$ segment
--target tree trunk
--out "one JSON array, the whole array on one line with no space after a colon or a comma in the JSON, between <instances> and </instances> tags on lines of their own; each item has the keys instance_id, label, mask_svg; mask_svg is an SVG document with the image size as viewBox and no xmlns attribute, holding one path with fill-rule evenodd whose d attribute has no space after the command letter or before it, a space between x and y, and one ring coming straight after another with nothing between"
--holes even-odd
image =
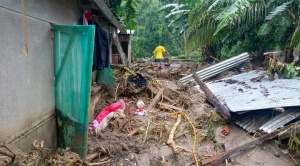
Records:
<instances>
[{"instance_id":1,"label":"tree trunk","mask_svg":"<svg viewBox=\"0 0 300 166\"><path fill-rule=\"evenodd\" d=\"M186 32L184 30L183 34L184 44L184 49L185 55L187 55L186 42L187 44L186 37Z\"/></svg>"},{"instance_id":2,"label":"tree trunk","mask_svg":"<svg viewBox=\"0 0 300 166\"><path fill-rule=\"evenodd\" d=\"M257 56L256 58L258 62L264 62L264 58L265 46L265 42L264 41L260 42L260 43L258 47Z\"/></svg>"},{"instance_id":3,"label":"tree trunk","mask_svg":"<svg viewBox=\"0 0 300 166\"><path fill-rule=\"evenodd\" d=\"M202 58L204 62L212 62L213 60L213 59L209 57L211 56L215 57L213 56L214 54L214 47L212 46L204 46L204 48L203 46L201 50L202 52Z\"/></svg>"},{"instance_id":4,"label":"tree trunk","mask_svg":"<svg viewBox=\"0 0 300 166\"><path fill-rule=\"evenodd\" d=\"M294 60L293 51L294 53L294 48L292 47L288 44L285 48L284 52L285 50L285 62L288 63L292 63Z\"/></svg>"}]
</instances>

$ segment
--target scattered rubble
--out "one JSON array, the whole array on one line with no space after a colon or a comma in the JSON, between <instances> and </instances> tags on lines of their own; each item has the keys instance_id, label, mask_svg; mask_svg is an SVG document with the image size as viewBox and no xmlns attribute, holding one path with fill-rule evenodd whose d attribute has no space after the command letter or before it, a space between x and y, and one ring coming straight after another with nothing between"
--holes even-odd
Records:
<instances>
[{"instance_id":1,"label":"scattered rubble","mask_svg":"<svg viewBox=\"0 0 300 166\"><path fill-rule=\"evenodd\" d=\"M239 115L248 115L244 112L235 114L230 107L226 105L227 99L221 95L230 93L226 91L218 93L211 89L210 84L221 84L226 88L230 87L234 88L235 93L245 94L252 90L258 90L252 84L257 83L261 84L265 78L257 77L252 77L247 80L240 80L232 77L244 71L226 71L221 75L217 75L212 82L204 83L195 72L189 79L193 77L200 86L202 91L195 87L196 83L192 82L183 85L178 79L198 70L201 65L192 65L191 61L178 64L171 64L161 71L156 71L156 66L144 60L127 68L121 65L112 66L115 78L115 91L109 91L103 87L93 84L89 120L92 125L93 120L106 109L121 99L125 100L125 107L118 108L122 115L115 116L111 115L106 119L105 123L98 132L90 131L88 137L88 148L87 157L83 159L68 150L59 149L43 160L44 156L42 152L43 142L34 142L33 152L23 157L19 165L26 165L32 160L42 162L46 165L105 165L128 166L132 165L143 166L154 166L213 165L217 165L221 163L247 165L247 159L254 156L256 161L251 163L270 166L275 162L284 163L291 166L299 160L288 152L282 153L278 150L274 150L274 155L266 155L271 162L265 161L264 157L258 158L256 153L263 157L266 152L256 147L261 144L267 144L271 139L288 132L289 127L281 127L287 124L291 127L290 122L283 124L268 134L254 129L249 133L254 133L255 139L241 129L231 125L227 122L238 122L237 118L244 119ZM290 113L286 107L271 108L278 114ZM255 69L248 63L242 67L247 71ZM247 54L241 61L246 62L248 58ZM240 154L243 159L234 158ZM268 91L269 95L273 96L272 91ZM240 137L246 135L247 139ZM298 117L293 118L294 122ZM259 71L255 74L259 76ZM144 114L135 114L141 112Z\"/></svg>"}]
</instances>

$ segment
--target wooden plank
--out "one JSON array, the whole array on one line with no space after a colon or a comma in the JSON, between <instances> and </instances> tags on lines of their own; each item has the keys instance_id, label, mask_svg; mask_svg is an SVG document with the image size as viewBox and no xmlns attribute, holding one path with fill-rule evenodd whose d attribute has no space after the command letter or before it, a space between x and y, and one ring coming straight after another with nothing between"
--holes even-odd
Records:
<instances>
[{"instance_id":1,"label":"wooden plank","mask_svg":"<svg viewBox=\"0 0 300 166\"><path fill-rule=\"evenodd\" d=\"M162 96L162 94L164 90L163 88L160 92L159 90L158 92L152 101L149 105L146 110L151 111L154 106L158 103Z\"/></svg>"},{"instance_id":2,"label":"wooden plank","mask_svg":"<svg viewBox=\"0 0 300 166\"><path fill-rule=\"evenodd\" d=\"M128 63L130 66L131 62L131 51L132 43L131 38L132 40L132 36L130 33L128 41Z\"/></svg>"},{"instance_id":3,"label":"wooden plank","mask_svg":"<svg viewBox=\"0 0 300 166\"><path fill-rule=\"evenodd\" d=\"M156 88L149 86L148 89L150 89L150 90L153 94L157 94L158 90ZM168 97L169 96L164 95L163 98L164 99L165 99L170 102L170 103L175 104L175 101Z\"/></svg>"},{"instance_id":4,"label":"wooden plank","mask_svg":"<svg viewBox=\"0 0 300 166\"><path fill-rule=\"evenodd\" d=\"M230 119L231 116L228 108L222 104L220 102L217 97L213 94L202 80L198 77L196 73L192 73L194 74L192 75L195 80L199 85L203 92L204 92L206 96L208 101L216 107L218 112L227 120Z\"/></svg>"}]
</instances>

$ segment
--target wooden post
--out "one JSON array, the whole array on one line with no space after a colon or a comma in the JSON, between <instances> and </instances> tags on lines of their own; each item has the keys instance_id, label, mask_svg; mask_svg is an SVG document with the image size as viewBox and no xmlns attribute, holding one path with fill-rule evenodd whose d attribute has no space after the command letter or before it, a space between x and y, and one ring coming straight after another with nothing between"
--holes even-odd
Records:
<instances>
[{"instance_id":1,"label":"wooden post","mask_svg":"<svg viewBox=\"0 0 300 166\"><path fill-rule=\"evenodd\" d=\"M110 64L112 64L112 45L113 41L112 43L113 38L111 37L109 41L109 56Z\"/></svg>"},{"instance_id":2,"label":"wooden post","mask_svg":"<svg viewBox=\"0 0 300 166\"><path fill-rule=\"evenodd\" d=\"M125 54L123 50L120 42L119 39L118 33L115 31L114 30L113 38L116 45L118 51L121 57L122 63L122 64L127 65L127 60Z\"/></svg>"},{"instance_id":3,"label":"wooden post","mask_svg":"<svg viewBox=\"0 0 300 166\"><path fill-rule=\"evenodd\" d=\"M131 37L132 39L131 34L129 34L128 45L128 63L130 66L131 62Z\"/></svg>"},{"instance_id":4,"label":"wooden post","mask_svg":"<svg viewBox=\"0 0 300 166\"><path fill-rule=\"evenodd\" d=\"M217 107L218 112L227 120L230 119L230 115L231 116L228 108L222 104L220 102L216 96L212 93L202 80L198 77L196 73L192 73L194 74L192 75L195 80L199 85L203 92L204 92L206 96L208 101L216 107Z\"/></svg>"}]
</instances>

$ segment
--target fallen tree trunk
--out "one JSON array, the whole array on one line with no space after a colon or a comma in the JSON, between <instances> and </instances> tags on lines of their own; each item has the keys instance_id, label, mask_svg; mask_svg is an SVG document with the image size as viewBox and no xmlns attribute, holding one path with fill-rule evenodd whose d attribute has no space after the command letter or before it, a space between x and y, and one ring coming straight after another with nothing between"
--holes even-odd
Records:
<instances>
[{"instance_id":1,"label":"fallen tree trunk","mask_svg":"<svg viewBox=\"0 0 300 166\"><path fill-rule=\"evenodd\" d=\"M283 132L288 129L285 128L280 130L279 130L275 132L271 133L257 139L250 142L237 147L224 152L211 157L202 161L202 163L203 165L210 164L210 166L215 166L219 164L227 159L231 156L239 152L241 152L249 149L253 147L271 139L281 134L281 133L285 133Z\"/></svg>"},{"instance_id":2,"label":"fallen tree trunk","mask_svg":"<svg viewBox=\"0 0 300 166\"><path fill-rule=\"evenodd\" d=\"M195 80L198 84L203 92L204 92L206 96L208 101L216 107L218 111L226 120L230 119L231 116L228 108L222 104L220 102L216 96L212 93L202 80L198 77L196 73L195 73L192 75Z\"/></svg>"}]
</instances>

